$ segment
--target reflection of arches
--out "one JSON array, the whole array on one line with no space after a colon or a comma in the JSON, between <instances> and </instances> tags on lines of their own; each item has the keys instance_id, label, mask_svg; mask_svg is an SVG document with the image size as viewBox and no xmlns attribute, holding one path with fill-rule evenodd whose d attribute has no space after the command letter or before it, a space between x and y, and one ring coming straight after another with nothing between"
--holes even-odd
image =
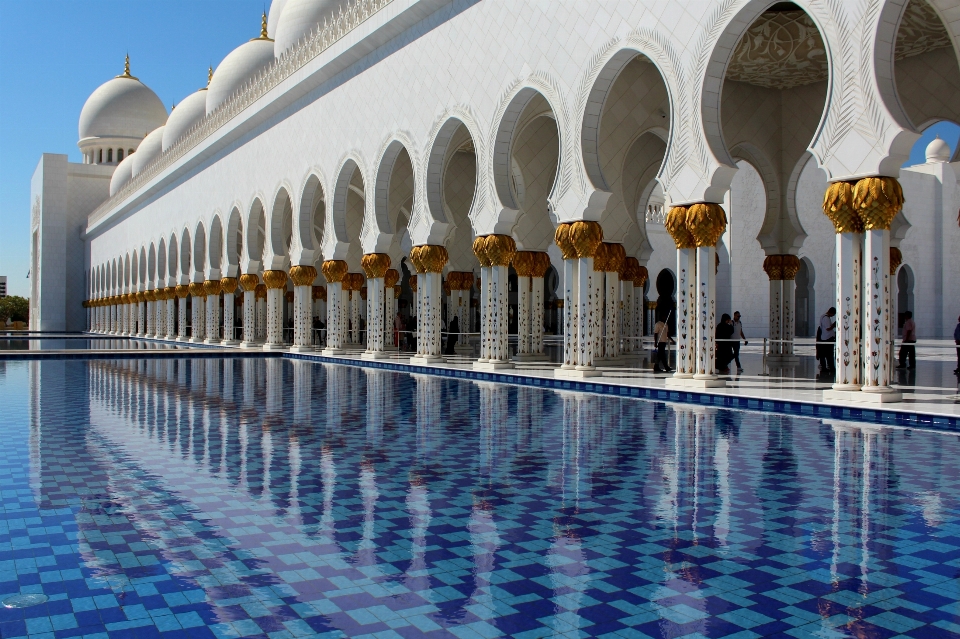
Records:
<instances>
[{"instance_id":1,"label":"reflection of arches","mask_svg":"<svg viewBox=\"0 0 960 639\"><path fill-rule=\"evenodd\" d=\"M811 337L815 336L816 318L815 273L813 264L808 257L800 258L800 266L795 279L796 290L795 295L795 318L796 322L795 335L799 337Z\"/></svg>"},{"instance_id":2,"label":"reflection of arches","mask_svg":"<svg viewBox=\"0 0 960 639\"><path fill-rule=\"evenodd\" d=\"M904 264L900 268L897 274L897 322L898 336L902 336L902 328L905 321L904 314L908 311L914 311L914 297L915 277L913 271L908 265Z\"/></svg>"}]
</instances>

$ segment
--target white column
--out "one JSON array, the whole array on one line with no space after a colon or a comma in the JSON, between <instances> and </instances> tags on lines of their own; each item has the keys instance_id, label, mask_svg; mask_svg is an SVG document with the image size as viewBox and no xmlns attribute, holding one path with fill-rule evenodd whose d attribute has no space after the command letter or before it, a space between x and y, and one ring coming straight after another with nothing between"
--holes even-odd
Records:
<instances>
[{"instance_id":1,"label":"white column","mask_svg":"<svg viewBox=\"0 0 960 639\"><path fill-rule=\"evenodd\" d=\"M579 259L564 259L564 304L563 309L564 331L563 362L560 368L564 370L571 370L575 368L577 361L579 330L577 312L579 272Z\"/></svg>"},{"instance_id":2,"label":"white column","mask_svg":"<svg viewBox=\"0 0 960 639\"><path fill-rule=\"evenodd\" d=\"M178 317L177 336L178 341L188 341L187 328L187 318L186 314L187 300L186 296L180 297L178 295L177 302Z\"/></svg>"},{"instance_id":3,"label":"white column","mask_svg":"<svg viewBox=\"0 0 960 639\"><path fill-rule=\"evenodd\" d=\"M312 285L307 285L294 286L294 307L293 311L294 331L294 340L291 352L309 352L314 350L312 336Z\"/></svg>"},{"instance_id":4,"label":"white column","mask_svg":"<svg viewBox=\"0 0 960 639\"><path fill-rule=\"evenodd\" d=\"M591 315L593 319L593 364L597 360L603 358L604 346L603 336L605 327L604 321L606 289L605 284L605 276L603 271L596 271L596 263L594 260L594 272L591 277L592 286L592 295L591 299L593 311Z\"/></svg>"},{"instance_id":5,"label":"white column","mask_svg":"<svg viewBox=\"0 0 960 639\"><path fill-rule=\"evenodd\" d=\"M695 371L696 359L695 339L696 331L696 299L693 293L696 276L696 263L693 248L679 248L677 252L677 308L675 312L676 317L677 367L673 377L684 379L692 378Z\"/></svg>"},{"instance_id":6,"label":"white column","mask_svg":"<svg viewBox=\"0 0 960 639\"><path fill-rule=\"evenodd\" d=\"M518 343L517 354L518 358L531 354L531 325L530 318L531 312L530 277L526 276L518 276L517 280L518 290Z\"/></svg>"},{"instance_id":7,"label":"white column","mask_svg":"<svg viewBox=\"0 0 960 639\"><path fill-rule=\"evenodd\" d=\"M220 335L220 294L208 294L206 297L206 336L205 343L210 344L219 344L221 340Z\"/></svg>"},{"instance_id":8,"label":"white column","mask_svg":"<svg viewBox=\"0 0 960 639\"><path fill-rule=\"evenodd\" d=\"M156 331L155 319L156 311L156 302L148 300L146 303L146 324L145 337L155 337Z\"/></svg>"},{"instance_id":9,"label":"white column","mask_svg":"<svg viewBox=\"0 0 960 639\"><path fill-rule=\"evenodd\" d=\"M780 339L783 340L780 351L783 356L789 357L794 355L794 347L793 342L795 331L795 280L791 279L783 279L782 283L781 298L782 302L781 311Z\"/></svg>"},{"instance_id":10,"label":"white column","mask_svg":"<svg viewBox=\"0 0 960 639\"><path fill-rule=\"evenodd\" d=\"M634 300L633 298L634 288L632 280L620 280L621 298L621 326L623 341L622 351L625 353L632 353L638 350L638 341L634 338L638 337L633 319L634 315Z\"/></svg>"},{"instance_id":11,"label":"white column","mask_svg":"<svg viewBox=\"0 0 960 639\"><path fill-rule=\"evenodd\" d=\"M176 339L176 309L177 299L171 290L166 303L166 318L165 323L166 335L166 339L171 340Z\"/></svg>"},{"instance_id":12,"label":"white column","mask_svg":"<svg viewBox=\"0 0 960 639\"><path fill-rule=\"evenodd\" d=\"M203 342L205 335L205 297L193 295L191 300L192 305L191 337L190 342L194 343Z\"/></svg>"},{"instance_id":13,"label":"white column","mask_svg":"<svg viewBox=\"0 0 960 639\"><path fill-rule=\"evenodd\" d=\"M862 233L837 233L836 238L837 265L836 280L837 336L835 348L835 359L836 377L832 388L837 391L859 391L861 386L860 349L861 323L861 253Z\"/></svg>"},{"instance_id":14,"label":"white column","mask_svg":"<svg viewBox=\"0 0 960 639\"><path fill-rule=\"evenodd\" d=\"M716 340L715 336L716 324L716 299L715 295L716 281L715 259L716 251L715 246L696 247L697 289L696 314L697 323L696 340L696 371L693 379L713 384L723 385L722 381L718 380L716 374Z\"/></svg>"},{"instance_id":15,"label":"white column","mask_svg":"<svg viewBox=\"0 0 960 639\"><path fill-rule=\"evenodd\" d=\"M502 364L509 362L508 324L509 320L508 301L508 265L492 265L490 269L491 273L491 280L490 300L491 306L489 315L491 319L491 350L490 357L491 363Z\"/></svg>"},{"instance_id":16,"label":"white column","mask_svg":"<svg viewBox=\"0 0 960 639\"><path fill-rule=\"evenodd\" d=\"M578 258L577 275L577 297L576 302L577 324L577 338L576 371L594 371L594 356L595 352L597 319L596 296L596 288L597 275L594 270L593 257Z\"/></svg>"},{"instance_id":17,"label":"white column","mask_svg":"<svg viewBox=\"0 0 960 639\"><path fill-rule=\"evenodd\" d=\"M604 359L617 359L620 354L620 334L619 330L620 316L619 274L615 271L604 271L605 287L604 297L605 305L605 332Z\"/></svg>"},{"instance_id":18,"label":"white column","mask_svg":"<svg viewBox=\"0 0 960 639\"><path fill-rule=\"evenodd\" d=\"M892 399L900 400L900 394L895 392L890 386L890 365L892 345L888 316L892 314L889 299L890 284L889 265L889 230L872 229L864 231L864 301L863 349L864 375L862 392L887 395Z\"/></svg>"},{"instance_id":19,"label":"white column","mask_svg":"<svg viewBox=\"0 0 960 639\"><path fill-rule=\"evenodd\" d=\"M367 279L367 348L362 357L369 359L373 359L385 356L386 311L387 303L385 296L385 285L383 277L372 277ZM390 298L393 298L393 291L389 290Z\"/></svg>"},{"instance_id":20,"label":"white column","mask_svg":"<svg viewBox=\"0 0 960 639\"><path fill-rule=\"evenodd\" d=\"M136 333L138 337L145 337L147 333L146 321L147 317L147 301L137 302L137 328Z\"/></svg>"},{"instance_id":21,"label":"white column","mask_svg":"<svg viewBox=\"0 0 960 639\"><path fill-rule=\"evenodd\" d=\"M543 355L544 310L544 302L543 298L544 288L544 278L541 276L535 276L531 278L531 317L530 326L531 330L530 349L533 355Z\"/></svg>"},{"instance_id":22,"label":"white column","mask_svg":"<svg viewBox=\"0 0 960 639\"><path fill-rule=\"evenodd\" d=\"M351 289L350 294L350 342L353 344L359 344L360 342L360 291L356 289Z\"/></svg>"},{"instance_id":23,"label":"white column","mask_svg":"<svg viewBox=\"0 0 960 639\"><path fill-rule=\"evenodd\" d=\"M480 354L479 363L486 363L491 359L492 345L492 323L490 315L491 311L491 267L487 266L481 266L480 285L480 315L481 319L480 332Z\"/></svg>"},{"instance_id":24,"label":"white column","mask_svg":"<svg viewBox=\"0 0 960 639\"><path fill-rule=\"evenodd\" d=\"M243 348L253 347L257 343L256 332L257 317L256 309L257 303L255 290L244 290L243 295L243 339L240 345Z\"/></svg>"},{"instance_id":25,"label":"white column","mask_svg":"<svg viewBox=\"0 0 960 639\"><path fill-rule=\"evenodd\" d=\"M781 352L781 343L782 309L782 301L783 281L779 279L769 279L769 310L768 333L770 341L767 351L769 355L779 355Z\"/></svg>"},{"instance_id":26,"label":"white column","mask_svg":"<svg viewBox=\"0 0 960 639\"><path fill-rule=\"evenodd\" d=\"M284 348L282 331L283 325L282 323L285 288L268 288L267 293L266 326L267 330L266 341L264 345L264 350L276 350Z\"/></svg>"},{"instance_id":27,"label":"white column","mask_svg":"<svg viewBox=\"0 0 960 639\"><path fill-rule=\"evenodd\" d=\"M223 328L222 343L225 345L236 345L240 343L235 336L235 292L223 292Z\"/></svg>"},{"instance_id":28,"label":"white column","mask_svg":"<svg viewBox=\"0 0 960 639\"><path fill-rule=\"evenodd\" d=\"M327 333L326 346L322 354L329 355L343 354L343 313L343 299L342 282L337 282L328 282L327 289Z\"/></svg>"}]
</instances>

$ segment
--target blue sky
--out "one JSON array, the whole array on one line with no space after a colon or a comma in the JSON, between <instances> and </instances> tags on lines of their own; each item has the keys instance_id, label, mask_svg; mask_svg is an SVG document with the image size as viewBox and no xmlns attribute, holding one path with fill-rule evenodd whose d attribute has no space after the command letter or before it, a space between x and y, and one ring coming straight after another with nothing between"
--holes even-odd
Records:
<instances>
[{"instance_id":1,"label":"blue sky","mask_svg":"<svg viewBox=\"0 0 960 639\"><path fill-rule=\"evenodd\" d=\"M168 108L205 84L207 65L216 66L228 52L259 33L260 14L269 4L268 0L30 0L26 2L4 2L0 8L0 84L0 224L3 234L0 244L0 275L7 275L10 294L28 295L30 180L42 152L67 153L71 161L79 162L77 122L84 102L96 87L122 71L124 54L130 53L133 73L156 92ZM948 124L930 128L915 148L909 164L923 163L923 149L937 132L956 149L960 127Z\"/></svg>"}]
</instances>

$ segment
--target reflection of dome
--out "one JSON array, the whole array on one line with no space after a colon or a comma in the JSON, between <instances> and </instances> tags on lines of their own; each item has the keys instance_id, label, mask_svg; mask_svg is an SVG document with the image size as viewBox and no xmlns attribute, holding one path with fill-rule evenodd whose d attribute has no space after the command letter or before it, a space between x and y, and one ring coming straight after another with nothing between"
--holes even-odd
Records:
<instances>
[{"instance_id":1,"label":"reflection of dome","mask_svg":"<svg viewBox=\"0 0 960 639\"><path fill-rule=\"evenodd\" d=\"M162 148L162 139L165 126L161 126L150 133L144 138L137 150L133 155L132 170L132 176L136 176L141 172L161 154Z\"/></svg>"},{"instance_id":2,"label":"reflection of dome","mask_svg":"<svg viewBox=\"0 0 960 639\"><path fill-rule=\"evenodd\" d=\"M273 61L273 41L267 37L267 22L264 14L260 37L245 43L228 54L216 69L208 87L206 103L206 113L211 113L239 89L258 71Z\"/></svg>"},{"instance_id":3,"label":"reflection of dome","mask_svg":"<svg viewBox=\"0 0 960 639\"><path fill-rule=\"evenodd\" d=\"M204 88L188 96L177 105L171 113L164 128L162 140L162 149L164 152L206 115L207 89Z\"/></svg>"},{"instance_id":4,"label":"reflection of dome","mask_svg":"<svg viewBox=\"0 0 960 639\"><path fill-rule=\"evenodd\" d=\"M944 140L940 139L938 135L926 148L925 154L927 162L949 162L951 155L951 150L949 146Z\"/></svg>"},{"instance_id":5,"label":"reflection of dome","mask_svg":"<svg viewBox=\"0 0 960 639\"><path fill-rule=\"evenodd\" d=\"M129 58L125 73L110 80L99 87L90 95L82 109L79 122L79 136L81 140L92 137L128 137L140 140L148 132L164 124L167 117L166 109L156 94L137 79L129 74Z\"/></svg>"},{"instance_id":6,"label":"reflection of dome","mask_svg":"<svg viewBox=\"0 0 960 639\"><path fill-rule=\"evenodd\" d=\"M112 176L109 189L109 194L112 198L132 177L133 158L137 154L133 154L127 156L124 160L119 163Z\"/></svg>"},{"instance_id":7,"label":"reflection of dome","mask_svg":"<svg viewBox=\"0 0 960 639\"><path fill-rule=\"evenodd\" d=\"M276 30L279 19L287 0L272 0L268 15L267 29L269 37L276 39Z\"/></svg>"},{"instance_id":8,"label":"reflection of dome","mask_svg":"<svg viewBox=\"0 0 960 639\"><path fill-rule=\"evenodd\" d=\"M331 17L335 15L343 2L339 0L285 0L285 4L276 26L274 51L277 57L281 56L284 52L306 36L317 30L318 26L322 26L325 17L329 23Z\"/></svg>"}]
</instances>

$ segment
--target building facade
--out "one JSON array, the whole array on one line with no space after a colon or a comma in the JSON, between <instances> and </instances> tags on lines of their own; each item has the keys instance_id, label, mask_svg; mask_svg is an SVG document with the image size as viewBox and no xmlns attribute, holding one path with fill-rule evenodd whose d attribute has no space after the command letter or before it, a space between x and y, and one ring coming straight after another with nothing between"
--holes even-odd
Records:
<instances>
[{"instance_id":1,"label":"building facade","mask_svg":"<svg viewBox=\"0 0 960 639\"><path fill-rule=\"evenodd\" d=\"M96 330L270 347L316 348L311 319L323 315L327 353L357 342L363 316L366 357L382 356L397 309L417 318L419 359L439 359L442 321L458 314L460 326L481 332L480 366L510 366L507 334L519 333L519 356L538 356L546 329L564 333L564 372L589 376L596 360L613 361L634 348L654 312L670 318L681 345L680 379L713 379L712 327L721 313L740 310L752 335L771 337L787 357L794 334L811 335L825 308L838 305L846 343L846 386L886 387L886 380L869 378L876 359L886 357L899 309L915 308L921 337L948 336L960 297L959 158L941 141L930 146L925 164L901 170L922 130L939 121L960 122L960 3L956 0L871 0L867 2L612 0L600 3L427 0L274 0L256 38L242 44L214 69L207 87L183 99L170 115L128 68L94 92L80 117L81 165L45 154L34 178L32 327L44 330ZM284 317L293 322L293 338L283 336ZM234 317L243 318L243 333L233 334Z\"/></svg>"}]
</instances>

